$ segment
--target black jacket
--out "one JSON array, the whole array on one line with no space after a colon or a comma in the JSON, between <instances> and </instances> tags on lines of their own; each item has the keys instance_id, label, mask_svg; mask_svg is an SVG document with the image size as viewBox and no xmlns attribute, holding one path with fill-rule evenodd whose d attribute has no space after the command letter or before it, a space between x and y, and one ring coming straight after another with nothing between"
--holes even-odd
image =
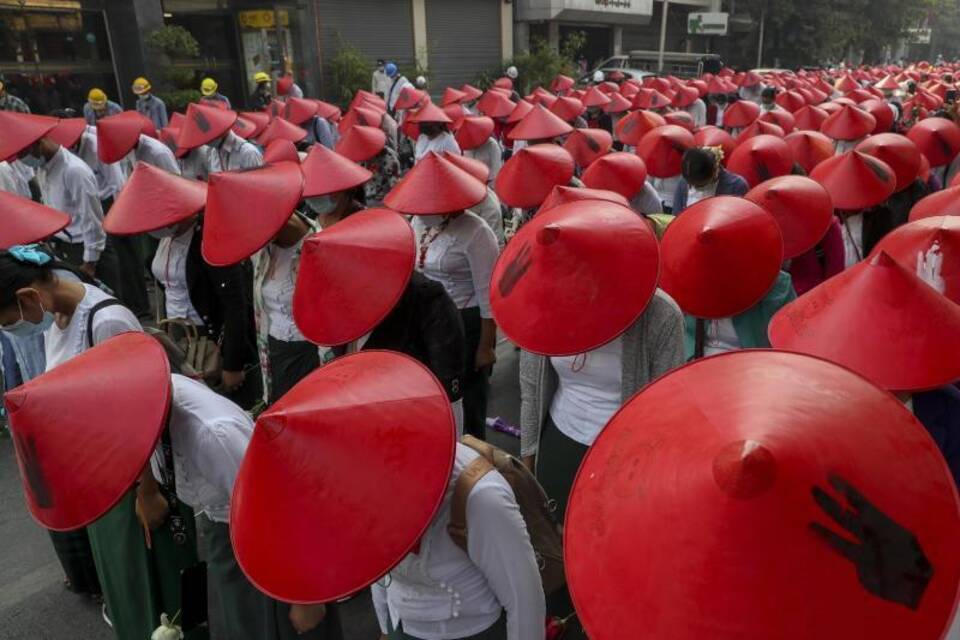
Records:
<instances>
[{"instance_id":1,"label":"black jacket","mask_svg":"<svg viewBox=\"0 0 960 640\"><path fill-rule=\"evenodd\" d=\"M893 195L888 201L872 210L864 213L863 222L862 239L864 258L870 254L878 243L890 232L908 222L909 213L915 203L927 195L929 191L926 184L918 178L911 186Z\"/></svg>"},{"instance_id":2,"label":"black jacket","mask_svg":"<svg viewBox=\"0 0 960 640\"><path fill-rule=\"evenodd\" d=\"M441 284L427 278L418 272L414 272L405 291L391 313L374 329L363 349L388 349L406 354L416 359L429 368L445 387L451 400L455 401L461 397L460 382L465 364L466 346L464 330L458 309Z\"/></svg>"},{"instance_id":3,"label":"black jacket","mask_svg":"<svg viewBox=\"0 0 960 640\"><path fill-rule=\"evenodd\" d=\"M252 301L252 272L248 261L226 267L213 267L204 261L201 254L202 222L196 225L186 261L186 277L191 303L203 321L210 336L221 342L223 369L229 371L242 371L245 366L256 361L255 334Z\"/></svg>"}]
</instances>

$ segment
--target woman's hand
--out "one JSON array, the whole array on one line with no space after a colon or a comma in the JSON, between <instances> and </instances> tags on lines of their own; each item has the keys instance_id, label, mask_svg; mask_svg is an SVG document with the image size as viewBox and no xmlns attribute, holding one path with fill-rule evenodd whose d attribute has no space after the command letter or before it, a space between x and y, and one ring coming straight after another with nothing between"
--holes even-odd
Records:
<instances>
[{"instance_id":1,"label":"woman's hand","mask_svg":"<svg viewBox=\"0 0 960 640\"><path fill-rule=\"evenodd\" d=\"M290 610L289 619L292 625L298 634L304 634L314 629L322 622L326 615L326 607L322 604L305 605L301 604L292 604Z\"/></svg>"},{"instance_id":2,"label":"woman's hand","mask_svg":"<svg viewBox=\"0 0 960 640\"><path fill-rule=\"evenodd\" d=\"M234 391L242 385L245 379L245 375L244 371L232 371L222 370L222 385L225 391Z\"/></svg>"}]
</instances>

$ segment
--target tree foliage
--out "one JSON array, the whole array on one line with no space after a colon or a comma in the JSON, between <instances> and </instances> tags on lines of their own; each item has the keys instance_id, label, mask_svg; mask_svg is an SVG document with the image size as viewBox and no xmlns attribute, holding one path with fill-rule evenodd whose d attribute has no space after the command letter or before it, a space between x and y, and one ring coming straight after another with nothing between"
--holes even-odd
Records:
<instances>
[{"instance_id":1,"label":"tree foliage","mask_svg":"<svg viewBox=\"0 0 960 640\"><path fill-rule=\"evenodd\" d=\"M199 100L201 95L197 88L196 72L190 64L179 66L177 62L199 58L200 52L199 43L189 30L177 25L166 25L147 34L145 44L158 59L157 68L162 70L159 81L154 80L154 93L165 102L169 111L177 111L185 109L188 104Z\"/></svg>"},{"instance_id":2,"label":"tree foliage","mask_svg":"<svg viewBox=\"0 0 960 640\"><path fill-rule=\"evenodd\" d=\"M474 82L478 87L485 89L492 85L493 81L502 76L507 66L514 66L518 69L520 86L514 88L522 94L528 93L538 86L547 87L558 74L570 75L575 77L579 75L579 68L576 61L586 42L586 36L583 32L575 31L568 34L561 44L559 51L553 49L544 39L536 37L531 38L530 49L522 52L499 66L483 72L477 76Z\"/></svg>"},{"instance_id":3,"label":"tree foliage","mask_svg":"<svg viewBox=\"0 0 960 640\"><path fill-rule=\"evenodd\" d=\"M341 36L337 33L337 52L329 59L330 91L331 97L342 106L346 106L359 88L369 90L373 71L373 65L359 48L343 40Z\"/></svg>"}]
</instances>

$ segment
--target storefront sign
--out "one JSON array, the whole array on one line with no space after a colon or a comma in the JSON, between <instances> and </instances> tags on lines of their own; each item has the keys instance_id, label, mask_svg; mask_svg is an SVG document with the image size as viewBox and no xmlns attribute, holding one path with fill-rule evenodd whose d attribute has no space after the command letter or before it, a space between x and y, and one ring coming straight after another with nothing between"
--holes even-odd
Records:
<instances>
[{"instance_id":1,"label":"storefront sign","mask_svg":"<svg viewBox=\"0 0 960 640\"><path fill-rule=\"evenodd\" d=\"M285 10L280 10L276 12L272 10L250 10L238 12L238 16L239 23L243 28L252 29L268 29L275 28L278 17L280 26L286 27L289 26L289 13Z\"/></svg>"},{"instance_id":2,"label":"storefront sign","mask_svg":"<svg viewBox=\"0 0 960 640\"><path fill-rule=\"evenodd\" d=\"M725 36L728 32L729 14L725 12L714 12L710 13L690 13L688 16L688 33L692 35L717 36Z\"/></svg>"},{"instance_id":3,"label":"storefront sign","mask_svg":"<svg viewBox=\"0 0 960 640\"><path fill-rule=\"evenodd\" d=\"M563 0L563 9L574 11L585 11L606 13L637 14L648 15L652 13L652 0Z\"/></svg>"},{"instance_id":4,"label":"storefront sign","mask_svg":"<svg viewBox=\"0 0 960 640\"><path fill-rule=\"evenodd\" d=\"M912 44L930 44L932 36L932 30L928 28L907 28L908 38L908 42Z\"/></svg>"}]
</instances>

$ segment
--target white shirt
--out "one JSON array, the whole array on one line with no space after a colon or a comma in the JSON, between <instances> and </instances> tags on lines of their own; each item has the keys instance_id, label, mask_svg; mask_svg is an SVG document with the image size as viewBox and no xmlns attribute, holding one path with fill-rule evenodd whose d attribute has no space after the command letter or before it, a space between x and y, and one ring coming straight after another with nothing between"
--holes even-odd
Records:
<instances>
[{"instance_id":1,"label":"white shirt","mask_svg":"<svg viewBox=\"0 0 960 640\"><path fill-rule=\"evenodd\" d=\"M674 199L677 187L683 179L682 175L678 175L666 178L660 178L654 177L650 179L651 183L658 193L661 200L666 207L673 208L674 204Z\"/></svg>"},{"instance_id":2,"label":"white shirt","mask_svg":"<svg viewBox=\"0 0 960 640\"><path fill-rule=\"evenodd\" d=\"M256 146L240 137L232 131L228 130L225 138L217 153L221 170L226 171L248 169L261 166L263 162L262 154Z\"/></svg>"},{"instance_id":3,"label":"white shirt","mask_svg":"<svg viewBox=\"0 0 960 640\"><path fill-rule=\"evenodd\" d=\"M50 160L37 170L37 177L42 193L44 204L68 214L72 220L65 230L57 234L58 238L73 243L82 242L84 246L83 257L84 262L97 262L105 246L106 236L102 227L103 212L100 200L100 194L95 175L86 163L61 145Z\"/></svg>"},{"instance_id":4,"label":"white shirt","mask_svg":"<svg viewBox=\"0 0 960 640\"><path fill-rule=\"evenodd\" d=\"M841 155L856 148L865 138L861 138L853 141L839 140L835 141L835 155Z\"/></svg>"},{"instance_id":5,"label":"white shirt","mask_svg":"<svg viewBox=\"0 0 960 640\"><path fill-rule=\"evenodd\" d=\"M387 92L384 97L387 103L388 109L391 112L395 110L395 106L398 99L403 88L407 86L414 87L403 75L396 78L388 78Z\"/></svg>"},{"instance_id":6,"label":"white shirt","mask_svg":"<svg viewBox=\"0 0 960 640\"><path fill-rule=\"evenodd\" d=\"M463 155L483 162L490 170L490 174L488 180L488 184L493 184L503 165L502 154L502 149L499 143L492 136L485 142L475 149L464 151Z\"/></svg>"},{"instance_id":7,"label":"white shirt","mask_svg":"<svg viewBox=\"0 0 960 640\"><path fill-rule=\"evenodd\" d=\"M171 446L173 453L177 497L215 522L228 522L230 501L236 476L253 432L254 424L249 415L233 402L211 390L202 383L174 373L171 377L172 395L169 424ZM156 463L159 455L155 454L152 459L154 476L161 480Z\"/></svg>"},{"instance_id":8,"label":"white shirt","mask_svg":"<svg viewBox=\"0 0 960 640\"><path fill-rule=\"evenodd\" d=\"M138 143L132 151L135 161L141 161L179 176L181 172L180 167L174 154L167 145L158 140L145 135L141 134Z\"/></svg>"},{"instance_id":9,"label":"white shirt","mask_svg":"<svg viewBox=\"0 0 960 640\"><path fill-rule=\"evenodd\" d=\"M216 150L205 144L191 150L179 160L182 176L188 178L206 180L209 174L221 171L220 160Z\"/></svg>"},{"instance_id":10,"label":"white shirt","mask_svg":"<svg viewBox=\"0 0 960 640\"><path fill-rule=\"evenodd\" d=\"M293 268L293 264L300 248L299 244L284 248L271 243L262 250L268 263L266 275L261 286L261 295L268 322L268 334L275 339L287 342L307 341L293 321L292 300L296 284L297 273Z\"/></svg>"},{"instance_id":11,"label":"white shirt","mask_svg":"<svg viewBox=\"0 0 960 640\"><path fill-rule=\"evenodd\" d=\"M715 320L705 320L706 325L705 328L704 356L708 356L725 352L737 350L741 348L741 344L733 322L732 318L724 318Z\"/></svg>"},{"instance_id":12,"label":"white shirt","mask_svg":"<svg viewBox=\"0 0 960 640\"><path fill-rule=\"evenodd\" d=\"M112 297L95 287L83 283L85 291L83 299L79 302L66 327L62 329L55 322L44 334L46 365L47 371L113 336L132 331L143 331L140 323L130 310L121 305L117 304L102 308L95 315L92 329L93 345L87 343L87 326L90 310L97 304Z\"/></svg>"},{"instance_id":13,"label":"white shirt","mask_svg":"<svg viewBox=\"0 0 960 640\"><path fill-rule=\"evenodd\" d=\"M0 190L17 195L23 195L20 191L18 186L19 178L15 171L7 161L0 161Z\"/></svg>"},{"instance_id":14,"label":"white shirt","mask_svg":"<svg viewBox=\"0 0 960 640\"><path fill-rule=\"evenodd\" d=\"M373 94L378 94L385 99L392 83L391 79L386 74L382 68L378 68L372 73L371 90Z\"/></svg>"},{"instance_id":15,"label":"white shirt","mask_svg":"<svg viewBox=\"0 0 960 640\"><path fill-rule=\"evenodd\" d=\"M550 416L556 426L564 435L585 446L590 446L616 411L620 408L622 400L622 357L623 341L621 336L611 342L584 354L550 358L551 365L558 375L559 385L549 410Z\"/></svg>"},{"instance_id":16,"label":"white shirt","mask_svg":"<svg viewBox=\"0 0 960 640\"><path fill-rule=\"evenodd\" d=\"M650 182L645 181L640 192L636 194L630 202L632 208L641 213L647 215L663 212L663 203L657 191Z\"/></svg>"},{"instance_id":17,"label":"white shirt","mask_svg":"<svg viewBox=\"0 0 960 640\"><path fill-rule=\"evenodd\" d=\"M722 128L723 126L723 119L724 113L726 109L726 105L721 105L717 104L716 121L715 126Z\"/></svg>"},{"instance_id":18,"label":"white shirt","mask_svg":"<svg viewBox=\"0 0 960 640\"><path fill-rule=\"evenodd\" d=\"M848 216L841 224L841 228L844 245L845 255L845 268L849 268L856 264L863 259L863 213Z\"/></svg>"},{"instance_id":19,"label":"white shirt","mask_svg":"<svg viewBox=\"0 0 960 640\"><path fill-rule=\"evenodd\" d=\"M394 150L398 149L399 137L399 125L397 121L387 113L384 113L380 127L385 133L387 137L387 144ZM332 129L336 132L336 126Z\"/></svg>"},{"instance_id":20,"label":"white shirt","mask_svg":"<svg viewBox=\"0 0 960 640\"><path fill-rule=\"evenodd\" d=\"M386 619L390 616L394 629L402 621L404 633L426 640L442 640L468 637L480 633L495 624L505 609L507 616L507 640L544 640L545 603L536 558L514 494L506 480L496 471L489 472L475 486L467 499L468 554L455 544L448 533L453 487L460 474L479 454L462 444L457 444L453 471L444 501L421 541L419 553L409 553L384 581L372 586L373 600L382 631L386 632Z\"/></svg>"},{"instance_id":21,"label":"white shirt","mask_svg":"<svg viewBox=\"0 0 960 640\"><path fill-rule=\"evenodd\" d=\"M490 276L499 253L496 237L487 224L475 214L467 212L449 219L444 228L437 233L443 223L440 216L429 216L432 220L425 221L423 216L415 216L413 224L418 243L418 267L426 277L441 283L459 309L479 307L481 318L487 319L492 318L489 299ZM429 242L422 265L419 263L423 242Z\"/></svg>"},{"instance_id":22,"label":"white shirt","mask_svg":"<svg viewBox=\"0 0 960 640\"><path fill-rule=\"evenodd\" d=\"M706 123L707 108L705 102L699 98L683 110L691 115L694 121L695 127L703 127Z\"/></svg>"},{"instance_id":23,"label":"white shirt","mask_svg":"<svg viewBox=\"0 0 960 640\"><path fill-rule=\"evenodd\" d=\"M79 141L77 154L94 173L99 191L99 197L101 201L116 196L122 188L126 180L127 176L121 163L104 164L98 156L98 143L96 135L96 128L92 126L87 126Z\"/></svg>"},{"instance_id":24,"label":"white shirt","mask_svg":"<svg viewBox=\"0 0 960 640\"><path fill-rule=\"evenodd\" d=\"M18 178L18 193L23 196L28 198L32 198L32 193L29 186L30 180L36 176L35 171L30 167L18 160L14 160L9 163Z\"/></svg>"},{"instance_id":25,"label":"white shirt","mask_svg":"<svg viewBox=\"0 0 960 640\"><path fill-rule=\"evenodd\" d=\"M697 187L688 184L687 208L702 200L715 196L718 182L714 182L702 188Z\"/></svg>"},{"instance_id":26,"label":"white shirt","mask_svg":"<svg viewBox=\"0 0 960 640\"><path fill-rule=\"evenodd\" d=\"M497 239L499 249L502 249L505 243L503 220L500 200L493 189L488 186L486 198L480 203L467 210L475 214L483 220L493 232Z\"/></svg>"},{"instance_id":27,"label":"white shirt","mask_svg":"<svg viewBox=\"0 0 960 640\"><path fill-rule=\"evenodd\" d=\"M448 132L443 132L432 139L422 133L418 138L415 147L415 162L419 162L427 153L432 151L439 154L444 151L448 151L457 155L461 155L461 150L452 133Z\"/></svg>"},{"instance_id":28,"label":"white shirt","mask_svg":"<svg viewBox=\"0 0 960 640\"><path fill-rule=\"evenodd\" d=\"M161 238L151 266L152 273L164 288L164 292L167 318L186 319L198 326L203 326L203 321L191 302L186 277L186 265L189 248L193 238L194 230L192 226L187 232L172 238Z\"/></svg>"}]
</instances>

